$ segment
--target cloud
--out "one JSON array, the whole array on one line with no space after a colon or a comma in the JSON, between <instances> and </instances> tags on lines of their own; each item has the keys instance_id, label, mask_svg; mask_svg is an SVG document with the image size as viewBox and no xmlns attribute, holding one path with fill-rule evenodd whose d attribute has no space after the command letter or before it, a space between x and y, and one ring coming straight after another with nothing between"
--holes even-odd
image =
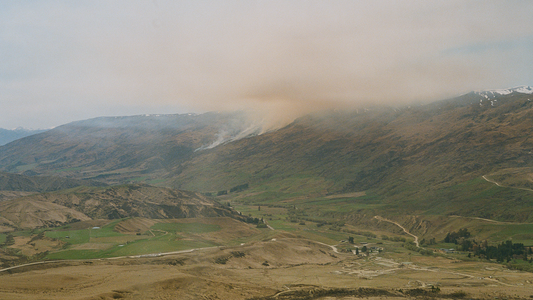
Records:
<instances>
[{"instance_id":1,"label":"cloud","mask_svg":"<svg viewBox=\"0 0 533 300\"><path fill-rule=\"evenodd\" d=\"M286 121L307 112L335 107L380 104L399 105L416 101L426 102L456 95L472 90L530 84L533 79L531 52L533 45L533 19L529 16L533 3L529 1L371 1L197 1L185 2L163 1L132 3L128 1L71 2L12 4L0 14L0 51L9 58L0 71L0 98L50 109L50 115L65 108L64 116L82 117L86 111L93 115L129 113L165 113L157 110L173 108L177 111L252 110L273 124L280 120Z\"/></svg>"}]
</instances>

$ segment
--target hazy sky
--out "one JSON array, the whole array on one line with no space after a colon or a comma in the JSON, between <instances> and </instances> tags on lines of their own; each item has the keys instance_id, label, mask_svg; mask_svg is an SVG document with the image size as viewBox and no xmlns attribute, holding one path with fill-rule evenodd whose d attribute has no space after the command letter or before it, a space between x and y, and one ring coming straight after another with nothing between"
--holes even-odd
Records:
<instances>
[{"instance_id":1,"label":"hazy sky","mask_svg":"<svg viewBox=\"0 0 533 300\"><path fill-rule=\"evenodd\" d=\"M533 85L533 1L452 1L329 1L197 1L0 1L0 128L18 127L46 128L96 116L198 112L229 109L251 109L270 118L286 118L317 109L374 103L383 104L399 104L442 99L475 90L503 88L521 85Z\"/></svg>"}]
</instances>

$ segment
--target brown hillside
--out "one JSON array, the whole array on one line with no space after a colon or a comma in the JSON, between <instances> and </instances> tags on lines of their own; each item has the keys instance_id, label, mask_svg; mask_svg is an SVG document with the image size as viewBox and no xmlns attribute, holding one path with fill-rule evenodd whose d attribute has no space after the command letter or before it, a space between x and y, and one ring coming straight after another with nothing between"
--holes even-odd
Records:
<instances>
[{"instance_id":1,"label":"brown hillside","mask_svg":"<svg viewBox=\"0 0 533 300\"><path fill-rule=\"evenodd\" d=\"M32 228L56 226L75 221L83 221L91 219L83 213L67 207L53 203L29 199L17 199L13 200L0 202L0 219L6 225L18 228Z\"/></svg>"},{"instance_id":2,"label":"brown hillside","mask_svg":"<svg viewBox=\"0 0 533 300\"><path fill-rule=\"evenodd\" d=\"M37 194L21 198L0 202L2 210L0 215L8 221L9 226L29 228L53 226L78 221L83 221L93 219L114 219L132 217L137 217L153 219L235 216L235 212L197 193L137 184L103 188L82 187L60 192Z\"/></svg>"}]
</instances>

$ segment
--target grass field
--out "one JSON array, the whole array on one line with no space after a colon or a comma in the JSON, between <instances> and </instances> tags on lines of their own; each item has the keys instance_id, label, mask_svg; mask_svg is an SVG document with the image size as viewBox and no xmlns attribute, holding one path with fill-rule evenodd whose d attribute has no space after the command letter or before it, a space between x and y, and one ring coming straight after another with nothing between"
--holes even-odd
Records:
<instances>
[{"instance_id":1,"label":"grass field","mask_svg":"<svg viewBox=\"0 0 533 300\"><path fill-rule=\"evenodd\" d=\"M57 229L59 230L46 231L45 235L48 237L53 238L59 239L65 242L65 243L73 245L87 243L94 239L110 237L119 237L124 235L114 231L115 225L123 220L116 220L102 227L76 230L71 230L67 227L61 227Z\"/></svg>"},{"instance_id":2,"label":"grass field","mask_svg":"<svg viewBox=\"0 0 533 300\"><path fill-rule=\"evenodd\" d=\"M77 230L55 231L47 231L45 235L48 237L52 238L59 239L69 244L77 244L88 243L90 239L90 230L88 229L85 229L81 230Z\"/></svg>"},{"instance_id":3,"label":"grass field","mask_svg":"<svg viewBox=\"0 0 533 300\"><path fill-rule=\"evenodd\" d=\"M193 223L156 223L150 228L153 229L174 233L180 232L185 233L204 233L216 231L220 230L221 228L220 226L211 224Z\"/></svg>"},{"instance_id":4,"label":"grass field","mask_svg":"<svg viewBox=\"0 0 533 300\"><path fill-rule=\"evenodd\" d=\"M112 222L100 228L93 228L70 230L67 226L58 228L54 230L46 231L45 236L63 241L65 244L64 249L50 253L45 258L50 259L87 259L150 254L155 254L163 252L170 252L196 248L211 247L221 245L206 235L215 233L223 229L221 225L198 222L172 222L168 220L162 220L152 225L148 231L143 234L123 234L115 231L114 227L125 219L121 219ZM248 240L243 238L243 242Z\"/></svg>"}]
</instances>

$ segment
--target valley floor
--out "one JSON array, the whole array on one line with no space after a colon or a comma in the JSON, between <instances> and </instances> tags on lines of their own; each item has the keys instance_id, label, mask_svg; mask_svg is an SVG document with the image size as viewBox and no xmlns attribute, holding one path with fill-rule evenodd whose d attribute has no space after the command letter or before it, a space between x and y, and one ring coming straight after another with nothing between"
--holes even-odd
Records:
<instances>
[{"instance_id":1,"label":"valley floor","mask_svg":"<svg viewBox=\"0 0 533 300\"><path fill-rule=\"evenodd\" d=\"M424 256L396 249L390 249L367 256L357 256L351 253L339 253L327 245L281 233L268 240L253 242L238 246L197 250L161 257L79 260L32 265L0 272L0 299L234 299L343 299L370 298L374 299L423 297L428 298L528 298L533 295L533 274L509 270L501 265L485 262L466 262L443 256Z\"/></svg>"}]
</instances>

